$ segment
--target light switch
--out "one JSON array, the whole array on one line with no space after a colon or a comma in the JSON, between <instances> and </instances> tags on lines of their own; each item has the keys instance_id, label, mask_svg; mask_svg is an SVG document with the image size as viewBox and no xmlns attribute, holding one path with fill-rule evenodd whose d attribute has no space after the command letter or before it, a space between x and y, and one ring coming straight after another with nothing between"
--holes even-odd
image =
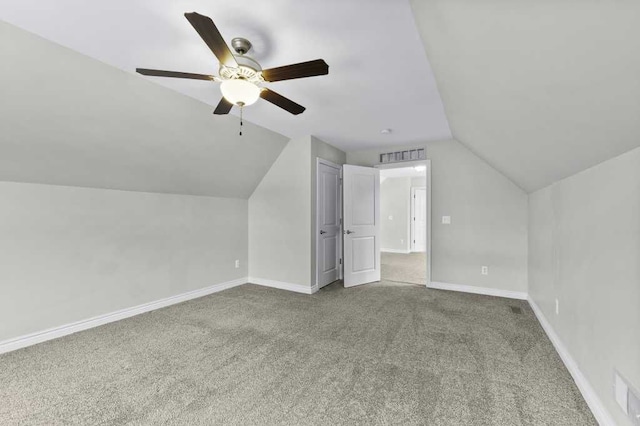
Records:
<instances>
[{"instance_id":1,"label":"light switch","mask_svg":"<svg viewBox=\"0 0 640 426\"><path fill-rule=\"evenodd\" d=\"M451 224L451 217L449 216L442 216L442 224Z\"/></svg>"}]
</instances>

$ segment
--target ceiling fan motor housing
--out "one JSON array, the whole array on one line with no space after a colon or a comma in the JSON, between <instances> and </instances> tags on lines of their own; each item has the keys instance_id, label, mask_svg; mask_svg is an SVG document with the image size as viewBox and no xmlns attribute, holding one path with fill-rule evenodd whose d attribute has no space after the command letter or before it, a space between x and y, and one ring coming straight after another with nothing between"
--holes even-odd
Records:
<instances>
[{"instance_id":1,"label":"ceiling fan motor housing","mask_svg":"<svg viewBox=\"0 0 640 426\"><path fill-rule=\"evenodd\" d=\"M259 63L249 56L239 55L238 56L234 55L235 60L238 64L237 68L228 67L221 65L219 70L219 74L222 79L232 79L241 78L254 83L260 83L264 82L261 73L262 69Z\"/></svg>"}]
</instances>

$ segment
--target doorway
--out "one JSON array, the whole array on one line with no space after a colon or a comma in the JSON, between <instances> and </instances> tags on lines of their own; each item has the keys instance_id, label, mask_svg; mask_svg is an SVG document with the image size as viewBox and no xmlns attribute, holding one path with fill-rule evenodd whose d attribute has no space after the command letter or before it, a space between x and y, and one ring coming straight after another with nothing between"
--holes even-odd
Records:
<instances>
[{"instance_id":1,"label":"doorway","mask_svg":"<svg viewBox=\"0 0 640 426\"><path fill-rule=\"evenodd\" d=\"M388 282L418 285L427 285L429 278L428 258L429 236L429 215L428 166L424 163L408 165L404 163L389 165L380 169L381 188L380 192L381 212L381 279Z\"/></svg>"},{"instance_id":2,"label":"doorway","mask_svg":"<svg viewBox=\"0 0 640 426\"><path fill-rule=\"evenodd\" d=\"M431 283L431 257L430 253L431 217L430 160L411 161L367 167L348 165L340 166L317 158L316 217L313 237L315 266L315 281L318 289L342 278L345 288L380 281L427 285ZM387 203L394 207L400 206L404 209L402 213L381 214L382 202L389 201L387 196L381 196L381 186L387 180L400 177L408 178L400 199ZM398 217L398 222L404 222L399 233L392 239L393 243L388 245L382 234L385 220L389 223ZM397 182L389 180L389 184ZM414 195L416 202L412 202Z\"/></svg>"}]
</instances>

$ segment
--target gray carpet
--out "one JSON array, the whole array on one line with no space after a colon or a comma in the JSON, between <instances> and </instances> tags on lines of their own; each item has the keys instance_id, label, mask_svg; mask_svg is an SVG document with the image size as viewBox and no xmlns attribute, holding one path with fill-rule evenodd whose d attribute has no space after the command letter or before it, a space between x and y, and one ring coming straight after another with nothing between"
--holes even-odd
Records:
<instances>
[{"instance_id":1,"label":"gray carpet","mask_svg":"<svg viewBox=\"0 0 640 426\"><path fill-rule=\"evenodd\" d=\"M124 424L255 425L260 424L319 425L351 424L454 425L596 425L572 380L526 302L426 289L420 286L382 283L344 290L338 282L311 296L247 285L0 356L0 424ZM511 305L523 309L521 314L512 312Z\"/></svg>"},{"instance_id":2,"label":"gray carpet","mask_svg":"<svg viewBox=\"0 0 640 426\"><path fill-rule=\"evenodd\" d=\"M383 280L409 283L420 284L426 284L426 253L412 253L406 254L381 252L381 276Z\"/></svg>"}]
</instances>

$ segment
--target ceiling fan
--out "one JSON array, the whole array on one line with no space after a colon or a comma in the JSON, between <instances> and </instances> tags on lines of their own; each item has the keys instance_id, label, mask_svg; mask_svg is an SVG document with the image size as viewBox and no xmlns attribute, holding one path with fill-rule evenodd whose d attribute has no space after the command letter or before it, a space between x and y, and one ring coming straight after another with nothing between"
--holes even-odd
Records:
<instances>
[{"instance_id":1,"label":"ceiling fan","mask_svg":"<svg viewBox=\"0 0 640 426\"><path fill-rule=\"evenodd\" d=\"M328 74L328 64L321 59L274 68L263 70L258 62L245 54L252 48L251 42L243 38L234 38L231 43L236 55L231 52L211 18L194 12L184 14L184 15L211 50L220 63L219 76L190 73L137 68L136 72L148 76L169 77L221 82L221 90L223 97L213 113L219 115L228 114L234 105L244 107L252 104L261 98L295 115L299 114L305 111L304 107L270 89L263 87L263 83L316 76Z\"/></svg>"}]
</instances>

